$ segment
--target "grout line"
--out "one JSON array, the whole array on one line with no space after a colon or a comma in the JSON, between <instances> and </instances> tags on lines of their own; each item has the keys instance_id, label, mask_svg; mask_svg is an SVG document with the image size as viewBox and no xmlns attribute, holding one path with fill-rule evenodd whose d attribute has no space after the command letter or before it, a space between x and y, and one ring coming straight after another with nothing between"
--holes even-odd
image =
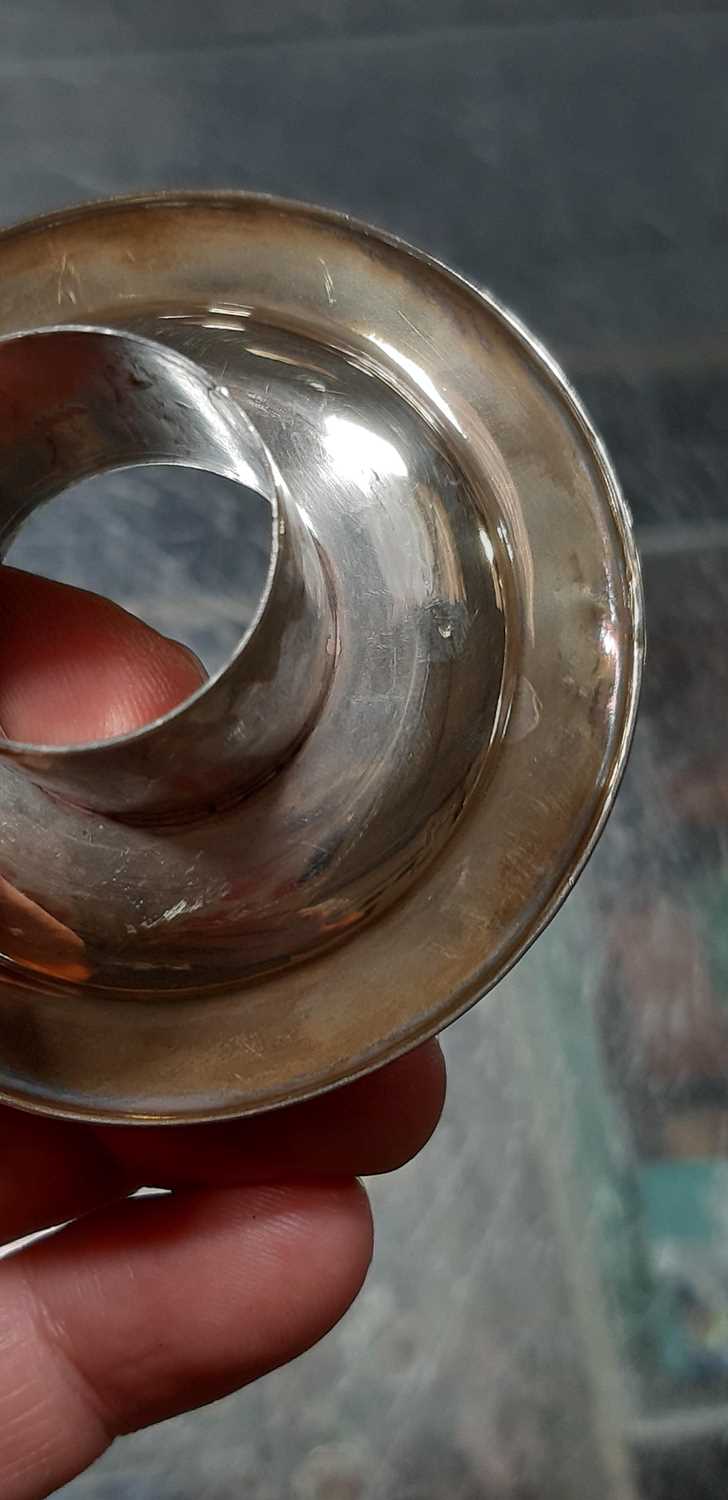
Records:
<instances>
[{"instance_id":1,"label":"grout line","mask_svg":"<svg viewBox=\"0 0 728 1500\"><path fill-rule=\"evenodd\" d=\"M709 335L693 334L673 343L647 339L637 343L612 337L600 347L593 344L588 346L564 345L558 350L560 362L576 378L593 375L614 376L626 375L651 376L705 374L708 370L723 369L728 365L728 338L718 330ZM621 266L630 259L650 261L663 260L676 246L667 251L652 253L643 252L600 258L601 264L617 259ZM725 257L725 241L717 237L701 248ZM695 242L681 242L680 253L702 247Z\"/></svg>"},{"instance_id":2,"label":"grout line","mask_svg":"<svg viewBox=\"0 0 728 1500\"><path fill-rule=\"evenodd\" d=\"M628 1436L633 1443L646 1451L655 1448L664 1452L672 1451L686 1444L700 1440L720 1438L724 1441L728 1427L728 1405L722 1400L713 1405L707 1404L691 1409L687 1404L683 1409L671 1407L660 1413L648 1415L637 1419L629 1425Z\"/></svg>"},{"instance_id":3,"label":"grout line","mask_svg":"<svg viewBox=\"0 0 728 1500\"><path fill-rule=\"evenodd\" d=\"M710 520L703 522L673 522L662 524L636 525L635 530L639 551L643 558L678 554L693 554L704 550L728 548L728 521Z\"/></svg>"},{"instance_id":4,"label":"grout line","mask_svg":"<svg viewBox=\"0 0 728 1500\"><path fill-rule=\"evenodd\" d=\"M501 22L413 29L409 31L384 31L371 35L364 33L277 37L246 39L233 34L221 43L206 45L193 41L176 46L114 50L117 39L111 35L103 50L59 57L55 55L4 57L0 63L0 77L44 76L56 69L73 73L106 66L111 68L159 63L175 64L184 59L199 61L226 61L242 55L276 52L377 51L398 47L442 46L448 43L471 45L505 38L514 39L525 35L548 38L565 30L571 34L575 28L613 34L616 26L623 30L674 22L681 29L705 22L724 22L728 17L728 5L721 9L705 8L687 15L678 3L672 8L606 18L602 16L561 16L550 21Z\"/></svg>"}]
</instances>

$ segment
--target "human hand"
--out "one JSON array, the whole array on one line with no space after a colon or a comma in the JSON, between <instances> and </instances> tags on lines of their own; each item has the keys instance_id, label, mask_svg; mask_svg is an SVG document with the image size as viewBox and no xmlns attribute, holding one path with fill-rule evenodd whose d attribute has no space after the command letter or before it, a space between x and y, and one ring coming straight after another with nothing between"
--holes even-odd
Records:
<instances>
[{"instance_id":1,"label":"human hand","mask_svg":"<svg viewBox=\"0 0 728 1500\"><path fill-rule=\"evenodd\" d=\"M4 1500L39 1500L93 1462L116 1436L219 1398L307 1349L339 1319L359 1290L371 1257L372 1231L368 1203L357 1177L395 1169L422 1147L437 1123L445 1093L443 1055L434 1043L343 1090L269 1116L236 1123L178 1128L98 1127L55 1121L0 1107L0 1243L61 1222L67 1227L0 1262L0 1494ZM163 639L107 601L8 569L0 570L0 724L10 738L61 743L122 733L169 709L199 684L199 667L185 649ZM142 1185L173 1189L170 1197L129 1199Z\"/></svg>"}]
</instances>

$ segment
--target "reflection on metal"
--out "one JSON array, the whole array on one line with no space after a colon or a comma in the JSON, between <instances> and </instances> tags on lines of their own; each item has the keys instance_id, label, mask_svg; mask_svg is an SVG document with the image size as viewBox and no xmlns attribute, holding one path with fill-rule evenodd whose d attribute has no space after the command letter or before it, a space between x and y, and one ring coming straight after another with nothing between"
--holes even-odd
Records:
<instances>
[{"instance_id":1,"label":"reflection on metal","mask_svg":"<svg viewBox=\"0 0 728 1500\"><path fill-rule=\"evenodd\" d=\"M21 393L0 406L0 516L6 543L32 507L87 474L118 466L161 461L207 468L253 487L271 504L272 568L257 618L228 664L181 707L141 732L101 744L62 748L0 744L4 816L0 876L79 940L89 972L83 981L58 971L46 983L8 947L0 979L0 1093L30 1106L95 1119L181 1120L243 1113L306 1096L370 1069L439 1029L495 984L550 919L595 844L619 782L634 722L642 652L641 586L628 516L605 456L572 392L552 362L493 301L396 241L319 210L234 195L139 200L78 210L0 237L0 388ZM58 267L73 268L77 329L58 329Z\"/></svg>"},{"instance_id":2,"label":"reflection on metal","mask_svg":"<svg viewBox=\"0 0 728 1500\"><path fill-rule=\"evenodd\" d=\"M355 422L335 414L325 418L323 442L334 473L338 478L355 482L368 494L375 489L380 476L386 478L397 477L406 478L408 472L404 458L394 444Z\"/></svg>"},{"instance_id":3,"label":"reflection on metal","mask_svg":"<svg viewBox=\"0 0 728 1500\"><path fill-rule=\"evenodd\" d=\"M248 489L262 494L271 506L272 557L264 597L249 631L228 666L196 694L194 699L153 726L103 744L78 747L24 746L0 740L0 776L8 837L16 802L25 803L17 777L8 777L8 767L25 770L36 785L88 808L120 817L180 814L186 808L201 809L242 793L274 772L293 753L318 714L330 682L335 622L320 555L253 427L222 387L171 350L127 334L72 326L0 339L0 483L0 540L5 548L34 507L90 475L142 464L173 464L205 470L238 482L244 506Z\"/></svg>"}]
</instances>

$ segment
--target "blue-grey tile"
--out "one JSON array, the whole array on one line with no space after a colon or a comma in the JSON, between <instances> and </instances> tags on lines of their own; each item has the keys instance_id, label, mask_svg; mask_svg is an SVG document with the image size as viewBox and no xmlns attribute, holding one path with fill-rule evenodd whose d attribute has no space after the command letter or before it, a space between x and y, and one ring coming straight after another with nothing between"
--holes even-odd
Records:
<instances>
[{"instance_id":1,"label":"blue-grey tile","mask_svg":"<svg viewBox=\"0 0 728 1500\"><path fill-rule=\"evenodd\" d=\"M398 36L416 37L424 32L442 33L448 30L508 30L609 20L619 24L641 17L675 14L690 18L726 10L725 0L610 0L606 5L598 0L451 0L446 7L438 0L367 0L366 5L357 0L252 0L244 6L233 0L213 0L203 8L186 0L161 0L149 7L136 0L101 0L91 8L81 0L64 0L62 7L53 0L12 0L3 11L2 30L5 58L15 60L149 50L176 53L187 48L287 40L314 43L336 37Z\"/></svg>"},{"instance_id":2,"label":"blue-grey tile","mask_svg":"<svg viewBox=\"0 0 728 1500\"><path fill-rule=\"evenodd\" d=\"M728 113L722 76L728 50L728 21L710 17L699 25L671 19L619 28L561 26L534 39L518 30L480 38L403 39L230 49L178 60L152 56L47 62L34 75L11 74L3 80L0 115L5 140L13 143L2 164L5 216L57 201L66 192L125 188L141 183L249 185L319 197L380 218L429 242L478 275L495 282L510 263L579 267L590 259L704 249L721 230L714 222L727 171L719 126Z\"/></svg>"},{"instance_id":3,"label":"blue-grey tile","mask_svg":"<svg viewBox=\"0 0 728 1500\"><path fill-rule=\"evenodd\" d=\"M213 27L199 56L146 53L41 60L28 72L0 67L0 127L10 147L0 164L3 213L8 220L73 200L143 187L243 185L327 202L392 227L448 259L513 305L555 349L587 399L615 455L638 518L718 514L724 505L722 477L725 443L717 398L705 390L721 373L728 332L728 279L725 274L725 239L728 19L682 15L632 19L628 25L588 24L504 28L430 37L425 29L408 38L323 39L320 43L218 46ZM118 24L131 25L138 12L120 9Z\"/></svg>"}]
</instances>

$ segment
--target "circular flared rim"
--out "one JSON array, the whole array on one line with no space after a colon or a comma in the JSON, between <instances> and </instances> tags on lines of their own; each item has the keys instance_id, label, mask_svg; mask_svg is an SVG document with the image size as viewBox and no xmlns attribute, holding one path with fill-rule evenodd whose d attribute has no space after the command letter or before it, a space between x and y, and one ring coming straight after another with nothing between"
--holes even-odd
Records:
<instances>
[{"instance_id":1,"label":"circular flared rim","mask_svg":"<svg viewBox=\"0 0 728 1500\"><path fill-rule=\"evenodd\" d=\"M564 853L542 901L499 954L495 966L485 959L459 976L439 998L402 1017L400 1024L352 1055L341 1054L335 1063L301 1074L300 1070L256 1092L249 1085L217 1108L211 1098L201 1099L196 1059L189 1057L188 1087L182 1078L173 1104L166 1109L127 1092L127 1102L106 1105L54 1093L47 1080L16 1087L0 1081L0 1099L40 1113L96 1122L187 1124L253 1114L313 1097L377 1069L430 1037L458 1018L505 976L553 919L590 857L606 824L626 765L635 724L645 646L643 594L639 561L629 510L603 444L565 373L536 337L497 298L398 237L335 211L259 194L189 192L124 197L79 206L6 229L0 233L0 251L16 238L55 232L93 216L157 210L259 212L342 233L410 260L411 268L428 271L447 294L474 298L523 354L527 377L540 379L565 410L581 438L612 525L611 558L622 580L629 631L621 647L619 709L602 775L595 784L584 828L568 858ZM361 940L356 937L300 967L308 973L305 1002L310 1004L317 973L327 966L326 985L335 985L337 969ZM404 907L419 900L431 877L427 872L401 902ZM27 982L8 969L4 981L28 992ZM460 843L476 836L467 820L456 836ZM210 1026L214 1026L221 1000L210 1002ZM364 932L387 928L387 916ZM48 983L45 998L52 1004L55 986Z\"/></svg>"}]
</instances>

